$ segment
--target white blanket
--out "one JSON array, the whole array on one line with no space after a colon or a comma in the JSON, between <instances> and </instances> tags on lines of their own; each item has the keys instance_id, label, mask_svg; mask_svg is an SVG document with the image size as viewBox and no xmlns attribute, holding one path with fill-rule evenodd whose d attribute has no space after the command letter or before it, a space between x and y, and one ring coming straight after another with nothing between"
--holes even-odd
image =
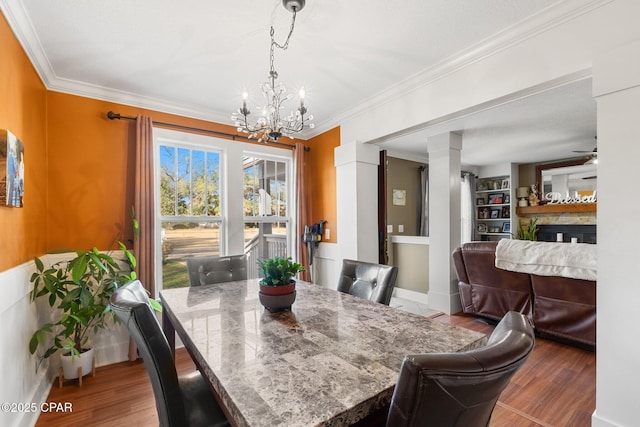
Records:
<instances>
[{"instance_id":1,"label":"white blanket","mask_svg":"<svg viewBox=\"0 0 640 427\"><path fill-rule=\"evenodd\" d=\"M497 243L495 266L501 269L545 276L558 276L595 281L597 277L597 249L595 244L579 244L502 239Z\"/></svg>"}]
</instances>

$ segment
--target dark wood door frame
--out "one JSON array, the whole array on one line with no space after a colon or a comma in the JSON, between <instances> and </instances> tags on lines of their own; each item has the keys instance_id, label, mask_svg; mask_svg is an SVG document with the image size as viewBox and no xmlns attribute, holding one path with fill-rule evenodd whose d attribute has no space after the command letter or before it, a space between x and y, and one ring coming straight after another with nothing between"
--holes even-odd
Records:
<instances>
[{"instance_id":1,"label":"dark wood door frame","mask_svg":"<svg viewBox=\"0 0 640 427\"><path fill-rule=\"evenodd\" d=\"M387 154L387 150L380 150L379 157L380 155L378 170L378 241L379 263L384 264L388 264L388 246L387 223L387 171L388 167Z\"/></svg>"}]
</instances>

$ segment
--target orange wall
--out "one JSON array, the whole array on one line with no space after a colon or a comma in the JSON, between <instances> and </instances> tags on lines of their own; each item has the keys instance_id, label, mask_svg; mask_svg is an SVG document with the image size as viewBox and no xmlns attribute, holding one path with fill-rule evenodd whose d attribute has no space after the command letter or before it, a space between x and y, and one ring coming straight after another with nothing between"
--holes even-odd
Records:
<instances>
[{"instance_id":1,"label":"orange wall","mask_svg":"<svg viewBox=\"0 0 640 427\"><path fill-rule=\"evenodd\" d=\"M24 208L11 208L0 205L0 272L19 265L44 252L46 247L46 197L47 189L46 170L46 89L1 13L0 16L0 129L9 129L25 146L25 179Z\"/></svg>"},{"instance_id":2,"label":"orange wall","mask_svg":"<svg viewBox=\"0 0 640 427\"><path fill-rule=\"evenodd\" d=\"M50 208L47 215L48 231L48 250L77 249L86 249L96 246L100 249L116 248L118 239L130 246L132 237L130 210L133 203L135 148L135 122L128 120L108 120L105 114L111 110L124 116L149 115L155 121L182 125L235 134L235 127L102 101L54 92L48 92L48 139L50 148L48 181L50 190L49 198Z\"/></svg>"},{"instance_id":3,"label":"orange wall","mask_svg":"<svg viewBox=\"0 0 640 427\"><path fill-rule=\"evenodd\" d=\"M326 220L325 228L330 228L330 239L324 242L336 243L338 234L337 223L336 192L336 174L334 162L334 149L340 145L340 128L337 127L305 142L311 149L307 164L310 173L311 191L311 210L312 222L316 223L322 220Z\"/></svg>"}]
</instances>

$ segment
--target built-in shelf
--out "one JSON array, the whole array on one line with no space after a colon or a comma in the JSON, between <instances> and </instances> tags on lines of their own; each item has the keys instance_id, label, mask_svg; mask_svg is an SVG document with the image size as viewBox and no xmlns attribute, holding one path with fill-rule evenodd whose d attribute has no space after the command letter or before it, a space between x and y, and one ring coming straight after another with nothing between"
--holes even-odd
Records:
<instances>
[{"instance_id":1,"label":"built-in shelf","mask_svg":"<svg viewBox=\"0 0 640 427\"><path fill-rule=\"evenodd\" d=\"M561 204L550 204L549 203L537 206L516 207L516 211L517 215L527 215L551 213L569 213L592 212L596 212L597 208L597 203L583 203Z\"/></svg>"}]
</instances>

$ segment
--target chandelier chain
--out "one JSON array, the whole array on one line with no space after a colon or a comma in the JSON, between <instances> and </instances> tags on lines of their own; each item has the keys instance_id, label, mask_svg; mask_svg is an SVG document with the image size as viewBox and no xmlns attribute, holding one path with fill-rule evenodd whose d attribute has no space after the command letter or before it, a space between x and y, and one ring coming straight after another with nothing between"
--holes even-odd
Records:
<instances>
[{"instance_id":1,"label":"chandelier chain","mask_svg":"<svg viewBox=\"0 0 640 427\"><path fill-rule=\"evenodd\" d=\"M289 33L284 44L280 45L280 44L276 42L274 35L275 31L273 26L271 26L270 33L271 42L270 51L270 71L273 72L275 71L274 66L274 48L277 47L285 51L288 47L290 39L294 30L296 15L297 15L295 6L293 9L293 15Z\"/></svg>"}]
</instances>

